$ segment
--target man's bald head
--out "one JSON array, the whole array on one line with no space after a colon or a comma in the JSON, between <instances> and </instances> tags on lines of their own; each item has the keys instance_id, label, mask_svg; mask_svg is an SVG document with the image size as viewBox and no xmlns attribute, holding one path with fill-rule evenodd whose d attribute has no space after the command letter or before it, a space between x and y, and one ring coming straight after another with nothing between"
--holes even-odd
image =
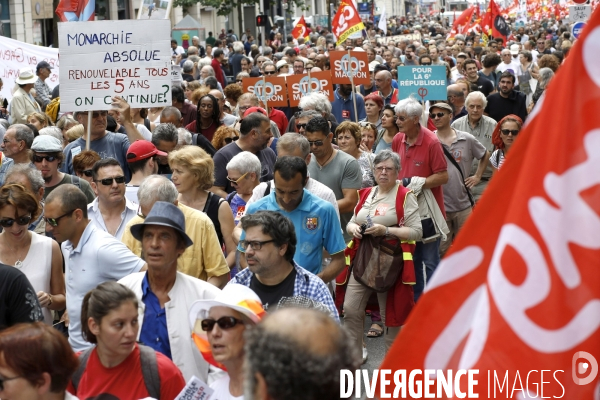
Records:
<instances>
[{"instance_id":1,"label":"man's bald head","mask_svg":"<svg viewBox=\"0 0 600 400\"><path fill-rule=\"evenodd\" d=\"M392 77L391 73L390 72L386 70L382 70L382 71L377 72L375 76L375 84L378 89L379 90L383 92L388 93L391 87Z\"/></svg>"},{"instance_id":2,"label":"man's bald head","mask_svg":"<svg viewBox=\"0 0 600 400\"><path fill-rule=\"evenodd\" d=\"M447 87L447 95L450 96L454 96L458 98L464 98L464 93L462 90L461 86L457 84L452 84Z\"/></svg>"},{"instance_id":3,"label":"man's bald head","mask_svg":"<svg viewBox=\"0 0 600 400\"><path fill-rule=\"evenodd\" d=\"M160 115L160 124L170 123L174 124L178 128L182 126L183 122L181 112L176 107L172 106L166 106L162 111Z\"/></svg>"},{"instance_id":4,"label":"man's bald head","mask_svg":"<svg viewBox=\"0 0 600 400\"><path fill-rule=\"evenodd\" d=\"M253 329L247 332L246 343L245 399L263 399L267 393L274 400L310 400L339 398L340 369L356 370L361 362L357 349L353 348L345 331L326 313L312 309L286 308L272 313Z\"/></svg>"}]
</instances>

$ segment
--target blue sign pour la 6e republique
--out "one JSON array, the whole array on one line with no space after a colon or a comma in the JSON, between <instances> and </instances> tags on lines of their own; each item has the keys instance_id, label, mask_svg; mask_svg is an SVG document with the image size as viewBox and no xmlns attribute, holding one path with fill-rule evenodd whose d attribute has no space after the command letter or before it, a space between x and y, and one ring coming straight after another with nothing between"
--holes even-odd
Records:
<instances>
[{"instance_id":1,"label":"blue sign pour la 6e republique","mask_svg":"<svg viewBox=\"0 0 600 400\"><path fill-rule=\"evenodd\" d=\"M574 24L572 28L572 34L575 39L578 39L582 32L584 27L585 27L586 23L582 21L579 21Z\"/></svg>"},{"instance_id":2,"label":"blue sign pour la 6e republique","mask_svg":"<svg viewBox=\"0 0 600 400\"><path fill-rule=\"evenodd\" d=\"M424 101L427 100L447 100L447 95L446 66L400 66L398 69L398 75L399 99L403 99L407 98L412 94L416 99Z\"/></svg>"}]
</instances>

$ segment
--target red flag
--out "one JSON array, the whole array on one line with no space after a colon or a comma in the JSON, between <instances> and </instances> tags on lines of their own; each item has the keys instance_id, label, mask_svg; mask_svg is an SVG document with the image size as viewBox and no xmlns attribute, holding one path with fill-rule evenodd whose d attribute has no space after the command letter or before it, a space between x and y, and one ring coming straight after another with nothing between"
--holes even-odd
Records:
<instances>
[{"instance_id":1,"label":"red flag","mask_svg":"<svg viewBox=\"0 0 600 400\"><path fill-rule=\"evenodd\" d=\"M348 36L365 28L364 25L352 1L348 0L342 0L338 10L332 20L332 32L337 38L337 44L340 44L346 40Z\"/></svg>"},{"instance_id":2,"label":"red flag","mask_svg":"<svg viewBox=\"0 0 600 400\"><path fill-rule=\"evenodd\" d=\"M485 13L482 19L481 25L485 33L494 37L501 37L504 39L504 43L506 43L507 36L509 32L509 28L505 20L502 16L499 8L495 1L491 0Z\"/></svg>"},{"instance_id":3,"label":"red flag","mask_svg":"<svg viewBox=\"0 0 600 400\"><path fill-rule=\"evenodd\" d=\"M303 15L302 15L294 28L291 33L291 35L295 38L293 39L306 38L309 36L308 33L307 26Z\"/></svg>"},{"instance_id":4,"label":"red flag","mask_svg":"<svg viewBox=\"0 0 600 400\"><path fill-rule=\"evenodd\" d=\"M77 21L93 21L95 14L95 0L60 0L60 1L55 11L62 22Z\"/></svg>"},{"instance_id":5,"label":"red flag","mask_svg":"<svg viewBox=\"0 0 600 400\"><path fill-rule=\"evenodd\" d=\"M482 398L530 398L597 399L600 392L597 361L600 357L600 161L600 120L588 116L600 109L600 12L596 11L558 73L521 131L502 168L493 178L472 216L464 226L450 251L441 263L380 368L392 370L391 376L406 369L406 382L411 371L429 369L438 370L479 369L475 391ZM495 373L501 385L508 376L503 392L494 381ZM464 375L460 387L465 389ZM423 381L423 373L417 379Z\"/></svg>"}]
</instances>

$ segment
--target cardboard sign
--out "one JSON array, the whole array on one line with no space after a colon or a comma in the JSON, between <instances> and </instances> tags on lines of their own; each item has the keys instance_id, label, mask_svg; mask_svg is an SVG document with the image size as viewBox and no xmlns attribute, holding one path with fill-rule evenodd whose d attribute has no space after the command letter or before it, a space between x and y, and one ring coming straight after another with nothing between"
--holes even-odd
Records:
<instances>
[{"instance_id":1,"label":"cardboard sign","mask_svg":"<svg viewBox=\"0 0 600 400\"><path fill-rule=\"evenodd\" d=\"M20 69L26 67L31 68L35 72L37 64L42 61L48 62L53 68L50 75L44 82L52 89L58 84L59 74L59 70L58 49L38 46L1 36L0 39L0 77L3 82L3 86L0 92L0 98L10 100L12 99L13 89L16 85L15 81L18 77Z\"/></svg>"},{"instance_id":2,"label":"cardboard sign","mask_svg":"<svg viewBox=\"0 0 600 400\"><path fill-rule=\"evenodd\" d=\"M171 75L170 20L145 21L141 20L128 20L126 25L121 21L94 21L58 23L61 62L63 66L60 71L61 95L61 111L73 111L106 110L111 109L111 98L118 95L124 98L132 108L136 108L171 105Z\"/></svg>"},{"instance_id":3,"label":"cardboard sign","mask_svg":"<svg viewBox=\"0 0 600 400\"><path fill-rule=\"evenodd\" d=\"M310 73L310 79L308 74L298 75L290 75L286 77L287 87L288 87L289 101L291 107L298 107L301 98L311 93L318 92L327 96L331 102L335 100L334 96L333 87L331 81L331 71L321 71L323 72Z\"/></svg>"},{"instance_id":4,"label":"cardboard sign","mask_svg":"<svg viewBox=\"0 0 600 400\"><path fill-rule=\"evenodd\" d=\"M180 65L172 65L171 72L171 81L172 83L181 85L183 82L183 80L181 72L182 69Z\"/></svg>"},{"instance_id":5,"label":"cardboard sign","mask_svg":"<svg viewBox=\"0 0 600 400\"><path fill-rule=\"evenodd\" d=\"M403 67L398 67L398 72L399 100L407 98L412 94L417 99L422 101L429 100L447 100L447 93L446 68L443 66L405 66Z\"/></svg>"},{"instance_id":6,"label":"cardboard sign","mask_svg":"<svg viewBox=\"0 0 600 400\"><path fill-rule=\"evenodd\" d=\"M266 78L260 77L258 78L243 78L242 82L243 86L243 91L252 93L256 95L261 103L269 107L284 107L288 106L288 98L286 88L286 79L283 77L268 77Z\"/></svg>"},{"instance_id":7,"label":"cardboard sign","mask_svg":"<svg viewBox=\"0 0 600 400\"><path fill-rule=\"evenodd\" d=\"M334 51L329 53L330 57L330 63L332 67L332 83L351 84L357 85L370 83L370 76L368 66L368 60L366 52L354 51ZM352 75L353 80L350 79Z\"/></svg>"}]
</instances>

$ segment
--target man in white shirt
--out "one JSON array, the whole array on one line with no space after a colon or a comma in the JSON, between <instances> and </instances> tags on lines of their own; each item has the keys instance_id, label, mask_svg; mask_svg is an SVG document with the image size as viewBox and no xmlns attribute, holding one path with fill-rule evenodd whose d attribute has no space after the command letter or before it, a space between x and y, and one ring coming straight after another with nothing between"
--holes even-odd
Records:
<instances>
[{"instance_id":1,"label":"man in white shirt","mask_svg":"<svg viewBox=\"0 0 600 400\"><path fill-rule=\"evenodd\" d=\"M513 54L519 54L518 45L512 45L510 49L506 49L502 50L501 55L502 63L499 64L496 70L497 73L501 73L505 71L510 71L516 77L522 75L519 60L512 57ZM518 85L518 79L515 83L515 85Z\"/></svg>"},{"instance_id":2,"label":"man in white shirt","mask_svg":"<svg viewBox=\"0 0 600 400\"><path fill-rule=\"evenodd\" d=\"M110 234L120 240L123 235L127 223L136 215L138 207L132 201L125 197L125 178L123 170L118 161L112 158L107 158L97 161L92 169L92 176L93 178L92 187L97 197L92 203L88 204L88 213L91 221L100 229Z\"/></svg>"}]
</instances>

